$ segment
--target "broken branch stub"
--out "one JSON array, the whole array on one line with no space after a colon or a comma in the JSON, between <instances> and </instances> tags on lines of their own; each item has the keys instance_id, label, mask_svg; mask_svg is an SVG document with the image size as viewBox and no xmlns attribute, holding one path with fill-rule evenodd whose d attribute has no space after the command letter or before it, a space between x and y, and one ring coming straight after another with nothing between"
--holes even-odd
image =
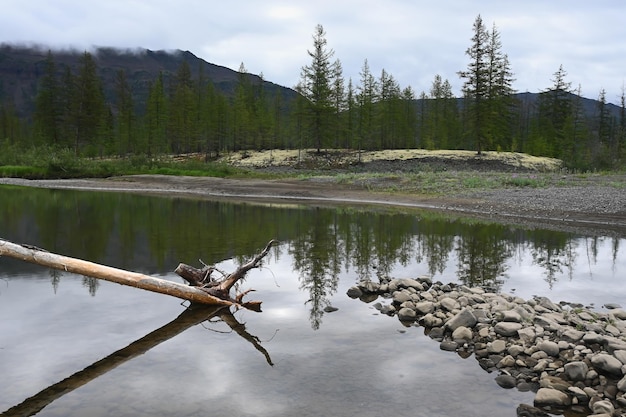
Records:
<instances>
[{"instance_id":1,"label":"broken branch stub","mask_svg":"<svg viewBox=\"0 0 626 417\"><path fill-rule=\"evenodd\" d=\"M253 257L250 261L240 266L233 272L227 275L221 280L214 279L210 274L218 269L214 266L204 266L200 270L189 265L182 263L174 270L180 276L188 282L190 286L198 288L208 293L221 299L226 299L237 305L256 311L260 311L260 302L255 301L249 302L242 302L243 296L252 290L237 294L234 299L230 295L230 289L239 281L243 279L249 270L259 267L263 259L269 252L272 246L278 242L272 239L261 252Z\"/></svg>"}]
</instances>

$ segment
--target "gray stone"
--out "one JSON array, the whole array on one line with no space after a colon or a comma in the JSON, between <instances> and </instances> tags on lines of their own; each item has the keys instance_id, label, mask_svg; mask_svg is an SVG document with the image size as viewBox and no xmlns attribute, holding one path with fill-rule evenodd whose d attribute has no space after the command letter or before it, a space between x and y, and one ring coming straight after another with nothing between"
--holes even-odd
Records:
<instances>
[{"instance_id":1,"label":"gray stone","mask_svg":"<svg viewBox=\"0 0 626 417\"><path fill-rule=\"evenodd\" d=\"M603 307L610 310L619 309L622 307L620 304L614 303L605 303Z\"/></svg>"},{"instance_id":2,"label":"gray stone","mask_svg":"<svg viewBox=\"0 0 626 417\"><path fill-rule=\"evenodd\" d=\"M572 386L567 389L568 393L570 393L577 399L579 403L585 404L589 402L589 397L581 388L574 386Z\"/></svg>"},{"instance_id":3,"label":"gray stone","mask_svg":"<svg viewBox=\"0 0 626 417\"><path fill-rule=\"evenodd\" d=\"M505 340L497 339L490 344L487 349L489 353L492 353L499 354L505 351L506 349L506 344Z\"/></svg>"},{"instance_id":4,"label":"gray stone","mask_svg":"<svg viewBox=\"0 0 626 417\"><path fill-rule=\"evenodd\" d=\"M537 406L551 406L560 407L569 406L571 403L570 397L565 393L555 389L549 388L540 388L537 392L533 402Z\"/></svg>"},{"instance_id":5,"label":"gray stone","mask_svg":"<svg viewBox=\"0 0 626 417\"><path fill-rule=\"evenodd\" d=\"M464 326L459 326L453 331L452 335L452 339L455 341L468 341L472 340L472 331L466 327Z\"/></svg>"},{"instance_id":6,"label":"gray stone","mask_svg":"<svg viewBox=\"0 0 626 417\"><path fill-rule=\"evenodd\" d=\"M494 331L501 336L510 337L517 335L517 333L522 327L521 323L507 322L498 322L494 327Z\"/></svg>"},{"instance_id":7,"label":"gray stone","mask_svg":"<svg viewBox=\"0 0 626 417\"><path fill-rule=\"evenodd\" d=\"M457 343L453 341L445 340L440 343L440 349L446 351L456 351L457 347L458 349L458 345Z\"/></svg>"},{"instance_id":8,"label":"gray stone","mask_svg":"<svg viewBox=\"0 0 626 417\"><path fill-rule=\"evenodd\" d=\"M519 417L553 417L541 409L525 404L521 404L517 407L516 414Z\"/></svg>"},{"instance_id":9,"label":"gray stone","mask_svg":"<svg viewBox=\"0 0 626 417\"><path fill-rule=\"evenodd\" d=\"M510 375L502 374L504 375L500 375L495 378L496 383L501 387L507 389L515 388L517 384L517 379Z\"/></svg>"},{"instance_id":10,"label":"gray stone","mask_svg":"<svg viewBox=\"0 0 626 417\"><path fill-rule=\"evenodd\" d=\"M550 300L546 297L538 297L537 302L538 300L538 305L549 310L556 311L561 311L560 307L555 304Z\"/></svg>"},{"instance_id":11,"label":"gray stone","mask_svg":"<svg viewBox=\"0 0 626 417\"><path fill-rule=\"evenodd\" d=\"M620 308L621 309L612 310L610 314L616 318L617 319L622 320L626 320L626 311Z\"/></svg>"},{"instance_id":12,"label":"gray stone","mask_svg":"<svg viewBox=\"0 0 626 417\"><path fill-rule=\"evenodd\" d=\"M621 371L622 363L612 355L601 353L591 356L591 364L597 369L608 373L613 375L620 376L622 375L622 369Z\"/></svg>"},{"instance_id":13,"label":"gray stone","mask_svg":"<svg viewBox=\"0 0 626 417\"><path fill-rule=\"evenodd\" d=\"M416 314L415 310L405 307L399 310L397 314L399 319L402 321L414 321L416 318Z\"/></svg>"},{"instance_id":14,"label":"gray stone","mask_svg":"<svg viewBox=\"0 0 626 417\"><path fill-rule=\"evenodd\" d=\"M508 353L514 357L516 357L522 353L524 352L525 348L519 345L511 345L507 350Z\"/></svg>"},{"instance_id":15,"label":"gray stone","mask_svg":"<svg viewBox=\"0 0 626 417\"><path fill-rule=\"evenodd\" d=\"M621 364L626 364L626 350L617 350L613 352L613 356L614 356L623 363Z\"/></svg>"},{"instance_id":16,"label":"gray stone","mask_svg":"<svg viewBox=\"0 0 626 417\"><path fill-rule=\"evenodd\" d=\"M470 308L465 308L460 312L446 322L445 327L453 331L457 329L458 327L463 326L471 329L477 324L477 320Z\"/></svg>"},{"instance_id":17,"label":"gray stone","mask_svg":"<svg viewBox=\"0 0 626 417\"><path fill-rule=\"evenodd\" d=\"M420 324L424 326L429 328L434 327L439 327L443 325L443 320L437 317L430 313L428 314L427 314L420 320ZM417 305L416 308L417 310Z\"/></svg>"},{"instance_id":18,"label":"gray stone","mask_svg":"<svg viewBox=\"0 0 626 417\"><path fill-rule=\"evenodd\" d=\"M517 311L513 310L508 310L506 311L502 311L497 314L497 316L498 320L508 322L516 322L518 323L522 321L522 317L521 316Z\"/></svg>"},{"instance_id":19,"label":"gray stone","mask_svg":"<svg viewBox=\"0 0 626 417\"><path fill-rule=\"evenodd\" d=\"M401 279L397 280L399 281L398 285L399 287L412 288L416 289L418 291L424 291L424 285L418 281L414 279L408 278L404 278L406 279Z\"/></svg>"},{"instance_id":20,"label":"gray stone","mask_svg":"<svg viewBox=\"0 0 626 417\"><path fill-rule=\"evenodd\" d=\"M601 335L593 331L592 331L585 333L585 334L582 339L585 344L599 344L603 343L604 339L605 338Z\"/></svg>"},{"instance_id":21,"label":"gray stone","mask_svg":"<svg viewBox=\"0 0 626 417\"><path fill-rule=\"evenodd\" d=\"M362 296L363 294L362 290L359 288L355 286L348 288L347 293L348 297L353 298L358 298Z\"/></svg>"},{"instance_id":22,"label":"gray stone","mask_svg":"<svg viewBox=\"0 0 626 417\"><path fill-rule=\"evenodd\" d=\"M432 313L435 310L434 303L433 303L429 301L420 301L422 302L415 303L415 311L421 315L424 315Z\"/></svg>"},{"instance_id":23,"label":"gray stone","mask_svg":"<svg viewBox=\"0 0 626 417\"><path fill-rule=\"evenodd\" d=\"M442 308L448 311L458 310L460 307L459 303L454 299L449 297L445 297L440 300L440 304Z\"/></svg>"},{"instance_id":24,"label":"gray stone","mask_svg":"<svg viewBox=\"0 0 626 417\"><path fill-rule=\"evenodd\" d=\"M534 329L529 327L525 328L523 328L519 330L518 331L518 335L520 339L524 344L529 345L533 344L536 338L536 333Z\"/></svg>"},{"instance_id":25,"label":"gray stone","mask_svg":"<svg viewBox=\"0 0 626 417\"><path fill-rule=\"evenodd\" d=\"M626 392L626 377L623 377L619 382L618 380L617 386L618 390L622 392Z\"/></svg>"},{"instance_id":26,"label":"gray stone","mask_svg":"<svg viewBox=\"0 0 626 417\"><path fill-rule=\"evenodd\" d=\"M584 332L580 331L570 328L566 329L561 335L561 339L568 342L573 343L575 343L582 339L585 334Z\"/></svg>"},{"instance_id":27,"label":"gray stone","mask_svg":"<svg viewBox=\"0 0 626 417\"><path fill-rule=\"evenodd\" d=\"M559 348L557 343L550 341L543 341L539 343L538 342L537 347L538 349L544 352L550 356L558 356L559 352Z\"/></svg>"},{"instance_id":28,"label":"gray stone","mask_svg":"<svg viewBox=\"0 0 626 417\"><path fill-rule=\"evenodd\" d=\"M515 358L512 357L514 356L508 355L501 359L496 366L499 368L510 368L514 366L515 366Z\"/></svg>"},{"instance_id":29,"label":"gray stone","mask_svg":"<svg viewBox=\"0 0 626 417\"><path fill-rule=\"evenodd\" d=\"M393 301L399 304L412 300L411 294L407 291L403 290L399 291L395 291L393 294Z\"/></svg>"},{"instance_id":30,"label":"gray stone","mask_svg":"<svg viewBox=\"0 0 626 417\"><path fill-rule=\"evenodd\" d=\"M614 407L610 401L606 400L600 400L591 405L591 408L594 413L594 415L603 414L612 415L615 410Z\"/></svg>"},{"instance_id":31,"label":"gray stone","mask_svg":"<svg viewBox=\"0 0 626 417\"><path fill-rule=\"evenodd\" d=\"M588 367L586 363L581 361L576 361L574 362L566 363L564 366L564 374L567 379L571 381L584 381L588 371Z\"/></svg>"}]
</instances>

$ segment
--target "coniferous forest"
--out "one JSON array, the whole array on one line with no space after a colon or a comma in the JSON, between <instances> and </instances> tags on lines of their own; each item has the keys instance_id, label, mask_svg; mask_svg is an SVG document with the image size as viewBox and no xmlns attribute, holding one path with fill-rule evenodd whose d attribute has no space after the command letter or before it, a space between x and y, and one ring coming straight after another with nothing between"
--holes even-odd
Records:
<instances>
[{"instance_id":1,"label":"coniferous forest","mask_svg":"<svg viewBox=\"0 0 626 417\"><path fill-rule=\"evenodd\" d=\"M292 88L283 88L247 72L243 62L230 82L210 77L204 61L179 58L175 71L162 70L142 84L136 81L141 69L116 66L99 67L100 55L111 50L79 53L78 65L73 67L57 62L58 53L47 51L30 71L36 81L33 88L10 93L11 83L6 72L0 74L0 165L19 165L19 155L30 148L46 153L65 152L82 158L153 156L171 154L201 153L207 161L230 151L274 149L342 149L369 150L413 148L488 151L513 151L558 158L572 169L621 169L626 163L626 94L623 87L619 106L608 103L603 89L593 101L580 96L581 86L572 86L563 67L556 68L544 89L537 93L519 93L514 89L515 76L495 25L489 29L479 15L474 22L466 53L468 65L456 74L463 82L461 98L454 95L449 81L436 73L429 90L417 93L410 87L402 87L387 70L373 75L365 58L357 79L345 79L341 62L328 45L324 29L320 24L314 29L312 49L307 50L310 62L302 68L299 82ZM4 45L0 49L0 64L14 48ZM9 75L14 79L23 75L20 69Z\"/></svg>"}]
</instances>

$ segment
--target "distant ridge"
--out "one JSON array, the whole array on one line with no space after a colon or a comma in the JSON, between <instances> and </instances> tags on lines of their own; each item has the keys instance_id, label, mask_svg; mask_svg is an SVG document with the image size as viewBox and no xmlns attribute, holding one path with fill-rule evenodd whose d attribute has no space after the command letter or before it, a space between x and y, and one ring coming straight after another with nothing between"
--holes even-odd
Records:
<instances>
[{"instance_id":1,"label":"distant ridge","mask_svg":"<svg viewBox=\"0 0 626 417\"><path fill-rule=\"evenodd\" d=\"M169 51L162 50L154 51L147 49L123 49L104 47L100 47L85 51L92 54L98 66L99 75L102 79L105 96L109 102L115 103L114 89L116 73L120 70L126 71L128 80L138 111L142 111L147 98L150 85L162 72L166 86L183 61L188 62L193 78L197 79L201 68L206 79L211 81L219 91L227 95L232 95L238 82L239 73L231 69L207 62L188 51L177 50ZM59 76L67 66L75 73L79 67L81 58L85 50L71 49L55 49L40 45L24 46L5 44L0 44L0 102L13 101L19 117L29 117L34 110L39 80L45 74L45 63L48 51L52 53ZM261 82L270 97L279 91L287 103L297 95L294 90L263 80L257 75L247 74L252 84L257 85Z\"/></svg>"}]
</instances>

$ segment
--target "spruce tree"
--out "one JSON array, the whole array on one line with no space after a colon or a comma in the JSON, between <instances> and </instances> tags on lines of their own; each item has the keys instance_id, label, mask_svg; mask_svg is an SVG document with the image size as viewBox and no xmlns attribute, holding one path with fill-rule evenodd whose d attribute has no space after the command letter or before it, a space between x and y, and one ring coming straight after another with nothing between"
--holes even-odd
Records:
<instances>
[{"instance_id":1,"label":"spruce tree","mask_svg":"<svg viewBox=\"0 0 626 417\"><path fill-rule=\"evenodd\" d=\"M34 120L36 133L39 142L56 146L60 145L61 137L60 127L61 121L61 104L59 100L60 94L56 71L56 65L51 51L48 51L45 63L44 74L40 83L36 99L36 106L34 114Z\"/></svg>"},{"instance_id":2,"label":"spruce tree","mask_svg":"<svg viewBox=\"0 0 626 417\"><path fill-rule=\"evenodd\" d=\"M474 34L471 39L472 44L466 51L466 55L470 56L470 62L466 71L461 71L458 73L461 78L465 80L463 87L465 102L470 118L471 126L471 135L475 143L477 153L481 154L486 141L488 138L488 127L487 122L489 109L487 105L487 100L489 92L490 64L489 66L489 34L485 27L480 15L478 15L473 25L473 30Z\"/></svg>"},{"instance_id":3,"label":"spruce tree","mask_svg":"<svg viewBox=\"0 0 626 417\"><path fill-rule=\"evenodd\" d=\"M311 60L311 64L303 67L301 73L301 78L302 92L308 103L308 110L309 122L313 140L319 154L322 147L328 146L330 137L332 133L331 124L331 118L333 113L332 92L332 86L333 68L330 60L334 54L333 49L327 49L327 45L326 34L322 25L317 24L313 37L313 51L307 51Z\"/></svg>"}]
</instances>

